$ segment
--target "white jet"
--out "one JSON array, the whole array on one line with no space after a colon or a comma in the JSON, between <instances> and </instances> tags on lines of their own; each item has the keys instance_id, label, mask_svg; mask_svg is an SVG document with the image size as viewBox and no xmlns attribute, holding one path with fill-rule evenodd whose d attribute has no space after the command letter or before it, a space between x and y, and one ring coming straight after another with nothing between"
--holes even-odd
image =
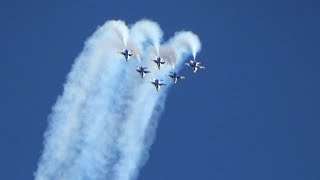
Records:
<instances>
[{"instance_id":1,"label":"white jet","mask_svg":"<svg viewBox=\"0 0 320 180\"><path fill-rule=\"evenodd\" d=\"M195 73L196 73L198 69L205 69L205 67L200 64L202 63L195 60L190 60L190 62L188 63L184 63L189 66L193 69L194 74Z\"/></svg>"}]
</instances>

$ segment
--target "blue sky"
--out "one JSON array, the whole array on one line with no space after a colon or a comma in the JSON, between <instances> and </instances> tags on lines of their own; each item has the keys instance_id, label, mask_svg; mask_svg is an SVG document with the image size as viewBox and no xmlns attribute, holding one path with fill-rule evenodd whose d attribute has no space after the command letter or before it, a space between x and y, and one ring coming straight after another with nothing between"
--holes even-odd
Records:
<instances>
[{"instance_id":1,"label":"blue sky","mask_svg":"<svg viewBox=\"0 0 320 180\"><path fill-rule=\"evenodd\" d=\"M141 171L139 180L180 180L208 179L231 180L299 180L303 179L314 180L320 179L320 146L319 142L320 112L320 70L320 22L319 2L315 1L255 1L251 0L237 1L172 1L167 0L155 2L147 1L105 1L101 0L57 1L30 0L30 1L5 0L0 2L0 79L1 83L0 124L0 179L13 180L32 179L42 147L43 134L47 125L46 119L58 95L62 93L62 86L75 58L81 50L84 42L95 30L97 26L111 19L122 19L130 24L142 18L147 18L157 21L165 33L166 40L176 31L183 29L193 31L200 36L203 47L199 57L207 68L195 75L187 68L181 72L188 78L171 89L166 104L166 109L161 118L156 140L151 148L149 160Z\"/></svg>"}]
</instances>

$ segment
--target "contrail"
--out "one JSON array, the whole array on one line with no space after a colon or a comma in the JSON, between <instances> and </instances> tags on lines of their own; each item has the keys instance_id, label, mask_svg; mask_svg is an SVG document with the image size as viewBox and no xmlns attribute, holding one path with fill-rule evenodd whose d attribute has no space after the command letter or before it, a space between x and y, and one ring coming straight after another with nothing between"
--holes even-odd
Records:
<instances>
[{"instance_id":1,"label":"contrail","mask_svg":"<svg viewBox=\"0 0 320 180\"><path fill-rule=\"evenodd\" d=\"M147 66L153 72L149 77L164 79L167 73L171 70L171 66L165 66L159 71L151 60L159 55L179 70L185 59L191 55L195 58L196 53L200 50L201 45L198 37L191 32L179 32L167 42L161 45L163 32L157 23L147 20L142 20L137 22L129 29L123 21L108 21L102 26L88 39L83 50L76 60L64 86L64 91L55 104L49 117L49 125L46 131L44 141L44 149L40 158L35 176L35 180L49 180L53 179L66 180L97 180L101 179L120 180L131 180L136 179L139 169L148 158L148 150L153 140L159 117L164 108L165 99L169 88L166 87L157 92L148 80L142 79L135 70L137 65ZM133 60L125 61L119 51L125 48L131 49L136 56L137 61ZM168 86L172 85L168 82Z\"/></svg>"}]
</instances>

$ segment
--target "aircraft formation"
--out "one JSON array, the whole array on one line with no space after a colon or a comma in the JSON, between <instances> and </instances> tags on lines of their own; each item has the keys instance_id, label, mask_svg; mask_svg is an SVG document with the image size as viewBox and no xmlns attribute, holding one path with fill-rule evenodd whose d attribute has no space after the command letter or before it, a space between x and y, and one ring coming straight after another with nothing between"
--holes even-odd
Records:
<instances>
[{"instance_id":1,"label":"aircraft formation","mask_svg":"<svg viewBox=\"0 0 320 180\"><path fill-rule=\"evenodd\" d=\"M195 60L191 60L187 63L184 64L192 68L193 73L195 73L200 69L205 69L205 66L201 65L201 62ZM183 79L185 79L185 77L179 75L178 73L174 72L169 72L168 76L172 79L173 83L176 84L178 80ZM149 73L151 73L152 72L146 69L148 69L147 67L139 66L138 66L136 70L140 75L142 79L143 78L144 80L145 75ZM162 86L168 84L162 83L164 81L160 79L152 79L154 80L149 83L152 83L155 87L158 92ZM161 68L164 64L168 63L161 58L162 57L158 57L153 60L152 60L157 66L160 71L161 69ZM124 49L120 52L122 54L127 62L134 54L130 51L132 50Z\"/></svg>"}]
</instances>

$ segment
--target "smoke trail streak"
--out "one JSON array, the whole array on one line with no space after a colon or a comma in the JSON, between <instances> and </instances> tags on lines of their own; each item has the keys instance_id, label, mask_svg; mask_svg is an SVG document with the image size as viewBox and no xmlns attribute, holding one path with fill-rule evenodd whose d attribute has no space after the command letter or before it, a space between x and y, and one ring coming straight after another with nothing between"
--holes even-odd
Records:
<instances>
[{"instance_id":1,"label":"smoke trail streak","mask_svg":"<svg viewBox=\"0 0 320 180\"><path fill-rule=\"evenodd\" d=\"M196 53L200 51L201 47L201 44L198 36L193 33L189 31L183 31L175 34L174 40L177 45L181 47L179 48L186 48L185 51L188 51L192 53L194 60L196 56Z\"/></svg>"},{"instance_id":2,"label":"smoke trail streak","mask_svg":"<svg viewBox=\"0 0 320 180\"><path fill-rule=\"evenodd\" d=\"M103 59L109 54L108 50L115 51L114 46L109 43L120 44L122 40L115 38L114 34L119 32L126 27L122 21L110 21L100 28L97 31L87 42L83 52L79 56L68 77L67 82L64 87L64 93L58 100L53 109L50 120L48 129L45 135L45 149L39 163L39 167L36 175L36 179L53 179L62 176L65 168L69 167L73 160L78 153L79 149L76 147L79 143L82 125L88 121L80 115L86 113L83 107L84 102L91 102L89 94L98 83L97 78L100 65ZM109 68L104 70L105 78L116 72L112 72L113 69L120 69L119 62L115 61ZM108 27L112 24L112 27Z\"/></svg>"},{"instance_id":3,"label":"smoke trail streak","mask_svg":"<svg viewBox=\"0 0 320 180\"><path fill-rule=\"evenodd\" d=\"M80 180L95 179L130 180L136 178L139 169L148 158L148 150L154 137L159 117L164 107L164 103L168 89L164 88L160 92L156 92L153 85L140 78L134 68L139 63L135 61L125 62L118 51L127 47L139 56L135 58L150 67L153 77L163 79L170 70L170 66L165 66L159 71L151 60L155 56L154 51L179 69L188 55L193 54L194 58L201 46L199 38L191 32L182 32L178 33L166 43L160 47L163 33L158 24L148 20L140 20L129 30L123 21L109 21L99 28L88 40L83 51L76 60L64 86L64 93L57 101L50 116L49 126L45 134L44 149L35 174L35 180L57 179L62 180Z\"/></svg>"}]
</instances>

